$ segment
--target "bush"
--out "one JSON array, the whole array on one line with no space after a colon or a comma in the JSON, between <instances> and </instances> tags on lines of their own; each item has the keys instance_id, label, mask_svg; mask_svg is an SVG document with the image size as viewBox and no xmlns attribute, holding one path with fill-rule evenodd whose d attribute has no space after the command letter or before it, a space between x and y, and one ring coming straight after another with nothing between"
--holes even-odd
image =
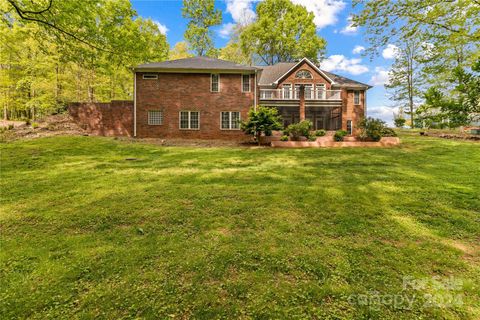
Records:
<instances>
[{"instance_id":1,"label":"bush","mask_svg":"<svg viewBox=\"0 0 480 320\"><path fill-rule=\"evenodd\" d=\"M396 137L397 135L395 131L393 129L389 128L388 129L387 127L383 129L382 133L382 137Z\"/></svg>"},{"instance_id":2,"label":"bush","mask_svg":"<svg viewBox=\"0 0 480 320\"><path fill-rule=\"evenodd\" d=\"M9 124L7 128L7 130L10 130L14 129L14 125L13 124Z\"/></svg>"},{"instance_id":3,"label":"bush","mask_svg":"<svg viewBox=\"0 0 480 320\"><path fill-rule=\"evenodd\" d=\"M326 135L326 131L323 129L319 129L321 130L316 130L315 132L315 136L319 137L324 136Z\"/></svg>"},{"instance_id":4,"label":"bush","mask_svg":"<svg viewBox=\"0 0 480 320\"><path fill-rule=\"evenodd\" d=\"M400 128L401 128L405 125L406 121L406 119L399 117L394 119L394 123L395 127Z\"/></svg>"},{"instance_id":5,"label":"bush","mask_svg":"<svg viewBox=\"0 0 480 320\"><path fill-rule=\"evenodd\" d=\"M282 129L281 118L276 108L270 108L262 106L258 106L256 109L252 107L248 114L248 120L241 123L241 129L247 134L253 134L258 144L260 144L260 137L262 133L266 136L271 136L273 130L278 130Z\"/></svg>"},{"instance_id":6,"label":"bush","mask_svg":"<svg viewBox=\"0 0 480 320\"><path fill-rule=\"evenodd\" d=\"M283 135L280 139L280 141L288 141L289 139L287 135Z\"/></svg>"},{"instance_id":7,"label":"bush","mask_svg":"<svg viewBox=\"0 0 480 320\"><path fill-rule=\"evenodd\" d=\"M316 141L317 137L314 135L310 135L308 138L309 141Z\"/></svg>"},{"instance_id":8,"label":"bush","mask_svg":"<svg viewBox=\"0 0 480 320\"><path fill-rule=\"evenodd\" d=\"M392 134L393 130L386 127L386 123L384 121L370 117L361 120L358 126L360 130L359 138L362 140L369 140L378 141L384 136Z\"/></svg>"},{"instance_id":9,"label":"bush","mask_svg":"<svg viewBox=\"0 0 480 320\"><path fill-rule=\"evenodd\" d=\"M349 133L348 132L344 130L339 130L335 132L334 139L336 141L343 141L345 136Z\"/></svg>"},{"instance_id":10,"label":"bush","mask_svg":"<svg viewBox=\"0 0 480 320\"><path fill-rule=\"evenodd\" d=\"M310 134L310 130L312 129L313 125L311 121L305 120L298 123L289 125L286 130L288 134L294 141L299 140L301 136L309 138Z\"/></svg>"},{"instance_id":11,"label":"bush","mask_svg":"<svg viewBox=\"0 0 480 320\"><path fill-rule=\"evenodd\" d=\"M32 122L31 125L33 129L35 129L39 127L39 124L35 122Z\"/></svg>"}]
</instances>

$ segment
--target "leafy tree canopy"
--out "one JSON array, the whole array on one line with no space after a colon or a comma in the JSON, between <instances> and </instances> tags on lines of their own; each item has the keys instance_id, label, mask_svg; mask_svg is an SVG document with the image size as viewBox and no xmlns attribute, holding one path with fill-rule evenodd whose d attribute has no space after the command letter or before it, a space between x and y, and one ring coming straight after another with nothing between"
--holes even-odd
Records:
<instances>
[{"instance_id":1,"label":"leafy tree canopy","mask_svg":"<svg viewBox=\"0 0 480 320\"><path fill-rule=\"evenodd\" d=\"M270 65L280 62L287 62L306 57L313 61L318 62L324 53L327 42L316 34L316 27L313 21L314 17L313 13L307 11L304 6L294 4L289 0L265 0L257 5L257 20L251 24L247 26L240 36L241 47L246 55L258 57L265 64Z\"/></svg>"}]
</instances>

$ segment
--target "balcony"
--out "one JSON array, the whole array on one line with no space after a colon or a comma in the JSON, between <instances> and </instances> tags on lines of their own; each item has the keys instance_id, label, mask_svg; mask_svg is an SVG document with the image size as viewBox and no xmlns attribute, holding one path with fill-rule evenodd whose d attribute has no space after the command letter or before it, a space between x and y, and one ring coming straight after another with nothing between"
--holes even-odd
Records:
<instances>
[{"instance_id":1,"label":"balcony","mask_svg":"<svg viewBox=\"0 0 480 320\"><path fill-rule=\"evenodd\" d=\"M260 89L260 100L299 100L300 96L300 90L296 89ZM304 93L305 100L330 101L341 101L341 90L310 90L307 88Z\"/></svg>"}]
</instances>

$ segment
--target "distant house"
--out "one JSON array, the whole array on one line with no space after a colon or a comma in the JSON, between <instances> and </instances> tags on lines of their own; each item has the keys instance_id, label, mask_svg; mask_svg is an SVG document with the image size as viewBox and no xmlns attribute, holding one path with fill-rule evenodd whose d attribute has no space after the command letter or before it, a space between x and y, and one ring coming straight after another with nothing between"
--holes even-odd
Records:
<instances>
[{"instance_id":1,"label":"distant house","mask_svg":"<svg viewBox=\"0 0 480 320\"><path fill-rule=\"evenodd\" d=\"M352 134L360 118L364 116L366 111L366 92L371 86L321 70L306 58L298 62L280 63L270 66L246 66L227 61L205 57L195 57L157 63L142 64L134 68L135 80L133 119L133 135L137 137L221 139L234 139L246 137L240 130L240 121L245 120L250 107L261 105L277 108L282 116L285 126L306 119L311 120L315 129L337 130L342 129Z\"/></svg>"}]
</instances>

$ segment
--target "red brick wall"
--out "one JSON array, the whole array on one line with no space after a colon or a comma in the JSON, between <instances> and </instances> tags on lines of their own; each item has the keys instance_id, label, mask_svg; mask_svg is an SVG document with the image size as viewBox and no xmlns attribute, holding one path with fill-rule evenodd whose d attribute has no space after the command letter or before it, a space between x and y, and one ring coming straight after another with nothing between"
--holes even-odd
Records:
<instances>
[{"instance_id":1,"label":"red brick wall","mask_svg":"<svg viewBox=\"0 0 480 320\"><path fill-rule=\"evenodd\" d=\"M354 103L354 91L350 90L342 89L342 105L343 103L342 112L342 129L347 131L347 120L352 120L353 126L353 135L357 134L359 130L357 127L359 120L365 116L366 93L364 90L360 90L360 104L356 105Z\"/></svg>"},{"instance_id":2,"label":"red brick wall","mask_svg":"<svg viewBox=\"0 0 480 320\"><path fill-rule=\"evenodd\" d=\"M69 105L68 110L74 121L80 125L83 128L92 134L106 136L133 136L133 101L115 101L115 100L108 103L73 103Z\"/></svg>"},{"instance_id":3,"label":"red brick wall","mask_svg":"<svg viewBox=\"0 0 480 320\"><path fill-rule=\"evenodd\" d=\"M241 115L241 120L247 119L248 109L254 105L254 77L251 75L251 92L242 92L241 74L220 74L220 92L210 92L210 74L159 73L157 80L143 79L143 73L136 73L137 117L137 137L168 138L226 139L235 139L242 140L250 138L239 130L220 130L220 117L221 111L239 111ZM179 130L179 111L200 111L200 130ZM163 112L163 125L148 125L148 110L158 110Z\"/></svg>"}]
</instances>

